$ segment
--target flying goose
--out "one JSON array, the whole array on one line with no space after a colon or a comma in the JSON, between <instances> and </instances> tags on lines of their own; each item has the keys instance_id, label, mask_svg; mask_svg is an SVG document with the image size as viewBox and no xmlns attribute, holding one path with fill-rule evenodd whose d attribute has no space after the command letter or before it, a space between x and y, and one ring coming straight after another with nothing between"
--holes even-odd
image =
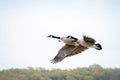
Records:
<instances>
[{"instance_id":1,"label":"flying goose","mask_svg":"<svg viewBox=\"0 0 120 80\"><path fill-rule=\"evenodd\" d=\"M54 63L52 64L57 63L63 60L64 58L75 55L84 51L90 48L94 48L98 50L101 50L102 48L102 47L98 42L97 44L95 43L96 41L92 38L84 35L83 38L84 39L78 39L74 37L69 35L67 36L62 37L58 37L53 35L49 35L48 37L55 38L60 40L64 42L65 44L58 52L58 53L51 61L51 63Z\"/></svg>"}]
</instances>

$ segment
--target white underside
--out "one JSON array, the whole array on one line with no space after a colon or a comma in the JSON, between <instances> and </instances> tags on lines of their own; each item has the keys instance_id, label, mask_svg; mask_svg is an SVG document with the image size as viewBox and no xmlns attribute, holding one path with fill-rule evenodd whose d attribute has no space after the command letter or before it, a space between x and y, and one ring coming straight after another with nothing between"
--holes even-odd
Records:
<instances>
[{"instance_id":1,"label":"white underside","mask_svg":"<svg viewBox=\"0 0 120 80\"><path fill-rule=\"evenodd\" d=\"M85 47L92 48L97 48L97 46L95 44L91 46L87 46L89 45L82 39L79 39L78 42L79 44Z\"/></svg>"},{"instance_id":2,"label":"white underside","mask_svg":"<svg viewBox=\"0 0 120 80\"><path fill-rule=\"evenodd\" d=\"M65 37L61 37L61 39L60 40L67 44L76 46L80 45L76 42L74 42L74 40L70 38Z\"/></svg>"},{"instance_id":3,"label":"white underside","mask_svg":"<svg viewBox=\"0 0 120 80\"><path fill-rule=\"evenodd\" d=\"M76 42L74 42L74 40L70 38L68 38L65 36L66 37L61 37L60 40L64 42L66 44L77 46L81 45L88 48L97 48L97 46L95 45L90 46L92 45L89 46L83 39L80 39Z\"/></svg>"}]
</instances>

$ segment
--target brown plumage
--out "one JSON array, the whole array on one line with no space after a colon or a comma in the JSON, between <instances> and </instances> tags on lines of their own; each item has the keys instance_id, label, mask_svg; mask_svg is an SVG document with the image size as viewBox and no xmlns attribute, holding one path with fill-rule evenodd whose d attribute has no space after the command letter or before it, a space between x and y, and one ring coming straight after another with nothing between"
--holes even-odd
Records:
<instances>
[{"instance_id":1,"label":"brown plumage","mask_svg":"<svg viewBox=\"0 0 120 80\"><path fill-rule=\"evenodd\" d=\"M50 61L53 63L57 63L63 60L64 58L75 55L82 52L87 49L89 48L85 47L84 47L80 45L76 47L77 46L69 45L65 44L59 51L58 54L54 57L55 58Z\"/></svg>"},{"instance_id":2,"label":"brown plumage","mask_svg":"<svg viewBox=\"0 0 120 80\"><path fill-rule=\"evenodd\" d=\"M101 50L102 48L100 44L95 44L96 41L92 38L91 37L83 36L83 39L82 40L78 40L73 42L72 40L69 45L68 43L67 45L67 43L59 50L57 55L51 60L51 63L54 63L52 64L57 63L61 61L65 58L67 57L76 55L90 48L90 47L94 48L98 50ZM79 44L77 46L74 44L73 43ZM66 36L65 38L67 38ZM72 44L74 45L71 45Z\"/></svg>"},{"instance_id":3,"label":"brown plumage","mask_svg":"<svg viewBox=\"0 0 120 80\"><path fill-rule=\"evenodd\" d=\"M85 35L83 35L83 38L85 42L90 43L91 43L91 45L95 44L96 40L92 38Z\"/></svg>"}]
</instances>

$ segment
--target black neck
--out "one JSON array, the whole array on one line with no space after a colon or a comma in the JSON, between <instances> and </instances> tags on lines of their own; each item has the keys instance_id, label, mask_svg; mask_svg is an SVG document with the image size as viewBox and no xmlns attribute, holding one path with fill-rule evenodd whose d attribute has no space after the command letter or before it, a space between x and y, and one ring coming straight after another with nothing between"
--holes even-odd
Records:
<instances>
[{"instance_id":1,"label":"black neck","mask_svg":"<svg viewBox=\"0 0 120 80\"><path fill-rule=\"evenodd\" d=\"M48 37L59 39L61 38L53 35L49 35Z\"/></svg>"},{"instance_id":2,"label":"black neck","mask_svg":"<svg viewBox=\"0 0 120 80\"><path fill-rule=\"evenodd\" d=\"M54 36L51 37L53 38L60 39L60 37Z\"/></svg>"}]
</instances>

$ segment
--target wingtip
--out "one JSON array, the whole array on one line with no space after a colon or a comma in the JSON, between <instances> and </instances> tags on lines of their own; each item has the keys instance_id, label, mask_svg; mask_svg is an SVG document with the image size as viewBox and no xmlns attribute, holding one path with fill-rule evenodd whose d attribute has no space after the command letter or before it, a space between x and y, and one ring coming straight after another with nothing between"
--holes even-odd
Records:
<instances>
[{"instance_id":1,"label":"wingtip","mask_svg":"<svg viewBox=\"0 0 120 80\"><path fill-rule=\"evenodd\" d=\"M51 59L53 60L50 60L52 64L54 64L58 63L55 59Z\"/></svg>"},{"instance_id":2,"label":"wingtip","mask_svg":"<svg viewBox=\"0 0 120 80\"><path fill-rule=\"evenodd\" d=\"M65 58L61 58L56 56L54 59L51 60L50 59L51 63L55 64L60 62Z\"/></svg>"}]
</instances>

